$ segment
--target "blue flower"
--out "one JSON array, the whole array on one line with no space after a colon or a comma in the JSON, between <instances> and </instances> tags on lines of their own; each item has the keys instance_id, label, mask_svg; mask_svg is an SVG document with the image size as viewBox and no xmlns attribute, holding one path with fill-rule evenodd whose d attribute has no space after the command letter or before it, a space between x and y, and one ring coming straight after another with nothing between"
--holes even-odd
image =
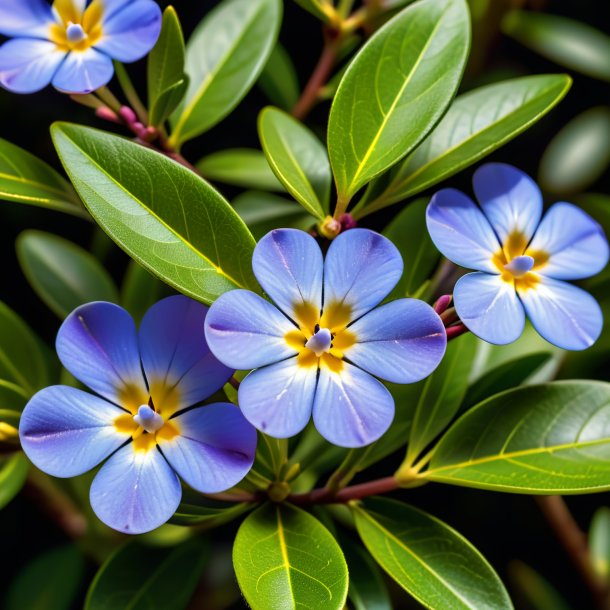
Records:
<instances>
[{"instance_id":1,"label":"blue flower","mask_svg":"<svg viewBox=\"0 0 610 610\"><path fill-rule=\"evenodd\" d=\"M0 85L16 93L30 93L38 91L51 83L60 91L76 94L88 93L108 83L113 74L113 59L123 62L133 62L147 54L153 47L159 35L161 24L161 10L153 0L56 0L51 7L45 0L0 0L0 34L13 38L0 47Z\"/></svg>"},{"instance_id":2,"label":"blue flower","mask_svg":"<svg viewBox=\"0 0 610 610\"><path fill-rule=\"evenodd\" d=\"M69 315L59 330L56 347L62 364L80 381L92 389L96 395L66 386L52 386L37 392L25 407L19 429L23 449L32 462L43 471L56 477L73 477L87 472L108 458L94 478L90 493L91 506L99 518L113 529L134 534L149 531L166 522L178 507L181 497L180 478L200 492L213 493L230 488L241 480L252 466L256 447L256 431L244 418L238 408L228 402L197 406L224 385L233 373L214 358L206 344L203 329L207 307L180 295L162 300L149 309L142 321L138 335L132 317L122 308L111 303L97 302L81 306Z\"/></svg>"},{"instance_id":3,"label":"blue flower","mask_svg":"<svg viewBox=\"0 0 610 610\"><path fill-rule=\"evenodd\" d=\"M240 407L246 418L260 430L274 437L285 438L296 434L305 427L313 413L314 422L321 435L334 444L347 447L360 447L377 440L389 427L394 415L394 402L389 390L372 375L397 383L411 383L428 376L442 359L446 346L446 334L441 320L430 306L413 298L396 300L371 311L390 293L402 274L403 262L395 246L381 235L365 229L352 229L341 234L330 244L325 261L315 240L305 232L291 229L274 230L259 241L253 256L253 270L260 284L278 307L247 290L236 290L223 294L211 307L205 325L206 338L211 349L221 362L236 369L256 369L242 381L238 394Z\"/></svg>"},{"instance_id":4,"label":"blue flower","mask_svg":"<svg viewBox=\"0 0 610 610\"><path fill-rule=\"evenodd\" d=\"M433 242L447 258L461 266L478 270L462 277L456 284L453 295L457 312L464 324L481 339L496 344L507 344L518 339L524 328L526 314L542 337L557 346L571 350L582 350L593 344L600 335L603 323L600 307L592 296L583 290L564 281L582 279L598 273L607 264L609 252L607 240L599 224L573 204L562 202L553 204L542 219L542 198L539 188L526 174L509 165L492 163L480 167L474 174L474 190L481 207L456 189L445 189L434 195L427 209L427 226Z\"/></svg>"}]
</instances>

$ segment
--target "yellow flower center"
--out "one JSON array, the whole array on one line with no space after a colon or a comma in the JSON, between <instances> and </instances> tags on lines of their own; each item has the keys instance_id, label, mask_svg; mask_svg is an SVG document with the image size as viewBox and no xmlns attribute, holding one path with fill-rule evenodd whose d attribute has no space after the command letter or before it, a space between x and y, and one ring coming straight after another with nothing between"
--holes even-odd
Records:
<instances>
[{"instance_id":1,"label":"yellow flower center","mask_svg":"<svg viewBox=\"0 0 610 610\"><path fill-rule=\"evenodd\" d=\"M60 21L50 26L49 39L56 44L61 51L85 51L91 47L100 40L103 34L102 24L103 12L103 0L93 0L83 13L77 8L72 0L54 0L53 8Z\"/></svg>"}]
</instances>

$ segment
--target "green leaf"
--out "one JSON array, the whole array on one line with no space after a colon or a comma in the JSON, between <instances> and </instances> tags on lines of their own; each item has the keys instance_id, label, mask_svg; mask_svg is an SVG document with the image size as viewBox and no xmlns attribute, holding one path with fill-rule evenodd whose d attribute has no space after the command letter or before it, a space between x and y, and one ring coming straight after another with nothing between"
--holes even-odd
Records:
<instances>
[{"instance_id":1,"label":"green leaf","mask_svg":"<svg viewBox=\"0 0 610 610\"><path fill-rule=\"evenodd\" d=\"M610 509L607 507L601 507L594 514L589 532L589 547L591 558L594 568L598 575L607 581L610 579Z\"/></svg>"},{"instance_id":2,"label":"green leaf","mask_svg":"<svg viewBox=\"0 0 610 610\"><path fill-rule=\"evenodd\" d=\"M309 213L323 220L328 209L331 181L331 171L325 148L315 135L301 123L283 111L272 107L267 107L260 113L258 121L259 136L263 150L274 173L287 190Z\"/></svg>"},{"instance_id":3,"label":"green leaf","mask_svg":"<svg viewBox=\"0 0 610 610\"><path fill-rule=\"evenodd\" d=\"M246 188L277 191L284 191L283 187L273 173L263 152L255 149L238 148L240 149L226 149L209 155L201 159L197 164L197 168L206 179Z\"/></svg>"},{"instance_id":4,"label":"green leaf","mask_svg":"<svg viewBox=\"0 0 610 610\"><path fill-rule=\"evenodd\" d=\"M255 242L245 225L219 193L191 171L162 155L123 138L92 129L58 122L51 128L54 142L65 168L91 214L106 233L129 255L158 277L186 295L209 304L226 291L245 286L258 290L251 268L251 258Z\"/></svg>"},{"instance_id":5,"label":"green leaf","mask_svg":"<svg viewBox=\"0 0 610 610\"><path fill-rule=\"evenodd\" d=\"M16 411L22 411L30 396L21 386L6 380L0 380L0 409L8 409Z\"/></svg>"},{"instance_id":6,"label":"green leaf","mask_svg":"<svg viewBox=\"0 0 610 610\"><path fill-rule=\"evenodd\" d=\"M164 10L161 30L158 40L148 57L148 72L147 77L148 87L149 121L152 126L161 126L180 103L188 85L188 79L184 76L185 48L182 30L179 20L174 8L170 6Z\"/></svg>"},{"instance_id":7,"label":"green leaf","mask_svg":"<svg viewBox=\"0 0 610 610\"><path fill-rule=\"evenodd\" d=\"M22 452L18 452L6 457L0 457L0 509L4 508L19 492L25 483L29 468L29 461Z\"/></svg>"},{"instance_id":8,"label":"green leaf","mask_svg":"<svg viewBox=\"0 0 610 610\"><path fill-rule=\"evenodd\" d=\"M408 198L448 178L475 163L517 136L543 117L564 97L571 85L571 79L566 75L538 75L513 79L479 88L458 97L438 125L420 146L402 162L376 181L372 186L378 193L377 200L366 207L368 213Z\"/></svg>"},{"instance_id":9,"label":"green leaf","mask_svg":"<svg viewBox=\"0 0 610 610\"><path fill-rule=\"evenodd\" d=\"M332 4L332 0L294 0L296 3L316 17L324 22L329 22L334 14L334 8Z\"/></svg>"},{"instance_id":10,"label":"green leaf","mask_svg":"<svg viewBox=\"0 0 610 610\"><path fill-rule=\"evenodd\" d=\"M279 0L224 0L210 12L195 30L188 42L186 50L186 72L190 79L189 86L183 103L172 118L173 131L169 143L175 147L205 132L229 114L242 99L257 79L269 57L276 41L281 19L282 6Z\"/></svg>"},{"instance_id":11,"label":"green leaf","mask_svg":"<svg viewBox=\"0 0 610 610\"><path fill-rule=\"evenodd\" d=\"M283 46L278 42L274 48L264 69L259 78L258 83L259 86L273 104L289 112L298 101L300 94L300 88L296 69L289 55Z\"/></svg>"},{"instance_id":12,"label":"green leaf","mask_svg":"<svg viewBox=\"0 0 610 610\"><path fill-rule=\"evenodd\" d=\"M161 282L133 259L129 264L121 287L120 303L132 316L136 322L139 322L148 309L164 296L164 294L167 290L167 286Z\"/></svg>"},{"instance_id":13,"label":"green leaf","mask_svg":"<svg viewBox=\"0 0 610 610\"><path fill-rule=\"evenodd\" d=\"M502 24L502 28L505 33L536 52L563 66L601 80L610 81L610 64L608 60L610 53L610 37L601 31L584 23L556 15L514 10L507 14Z\"/></svg>"},{"instance_id":14,"label":"green leaf","mask_svg":"<svg viewBox=\"0 0 610 610\"><path fill-rule=\"evenodd\" d=\"M29 230L21 233L16 242L17 253L20 265L30 284L38 296L62 319L80 305L94 301L103 301L118 302L118 294L113 281L107 272L91 254L75 244L58 236L40 231Z\"/></svg>"},{"instance_id":15,"label":"green leaf","mask_svg":"<svg viewBox=\"0 0 610 610\"><path fill-rule=\"evenodd\" d=\"M0 139L0 199L8 201L49 208L84 218L88 217L70 184L51 167L33 155L3 139Z\"/></svg>"},{"instance_id":16,"label":"green leaf","mask_svg":"<svg viewBox=\"0 0 610 610\"><path fill-rule=\"evenodd\" d=\"M610 106L600 106L588 110L573 119L563 127L551 141L541 157L539 171L539 181L542 188L556 194L568 194L584 190L601 177L610 163Z\"/></svg>"},{"instance_id":17,"label":"green leaf","mask_svg":"<svg viewBox=\"0 0 610 610\"><path fill-rule=\"evenodd\" d=\"M171 519L169 523L185 526L191 526L196 525L200 527L211 528L220 526L230 522L252 509L253 503L245 503L231 504L215 502L206 502L204 497L197 498L197 504L186 502L182 502Z\"/></svg>"},{"instance_id":18,"label":"green leaf","mask_svg":"<svg viewBox=\"0 0 610 610\"><path fill-rule=\"evenodd\" d=\"M73 607L82 586L85 573L85 565L84 558L76 547L71 545L56 548L39 555L24 567L12 582L7 594L5 610L69 610Z\"/></svg>"},{"instance_id":19,"label":"green leaf","mask_svg":"<svg viewBox=\"0 0 610 610\"><path fill-rule=\"evenodd\" d=\"M449 430L437 446L428 470L419 475L426 480L499 491L534 494L571 494L610 490L610 384L590 381L566 381L514 389L492 397L466 413Z\"/></svg>"},{"instance_id":20,"label":"green leaf","mask_svg":"<svg viewBox=\"0 0 610 610\"><path fill-rule=\"evenodd\" d=\"M512 609L512 604L497 574L477 550L457 532L439 520L411 506L393 500L373 498L352 507L358 532L372 556L395 581L425 607L433 609L466 609L479 610L483 608Z\"/></svg>"},{"instance_id":21,"label":"green leaf","mask_svg":"<svg viewBox=\"0 0 610 610\"><path fill-rule=\"evenodd\" d=\"M509 567L509 575L519 589L519 591L528 603L527 607L533 610L570 610L570 606L567 603L549 582L529 566L519 561L513 561Z\"/></svg>"},{"instance_id":22,"label":"green leaf","mask_svg":"<svg viewBox=\"0 0 610 610\"><path fill-rule=\"evenodd\" d=\"M467 5L463 0L422 0L407 8L382 27L366 44L351 63L342 80L331 108L328 131L329 153L340 201L348 201L362 186L394 164L416 147L440 119L458 87L467 56L470 36L470 23Z\"/></svg>"},{"instance_id":23,"label":"green leaf","mask_svg":"<svg viewBox=\"0 0 610 610\"><path fill-rule=\"evenodd\" d=\"M136 542L129 542L108 558L93 580L85 602L85 610L109 610L179 610L186 608L201 576L204 565L208 561L207 546L201 539L195 539L170 549L154 547L147 547Z\"/></svg>"},{"instance_id":24,"label":"green leaf","mask_svg":"<svg viewBox=\"0 0 610 610\"><path fill-rule=\"evenodd\" d=\"M334 538L322 524L311 515L289 504L279 505L267 504L248 516L239 528L233 548L233 559L236 576L244 597L253 610L295 610L299 608L323 608L327 610L342 610L346 600L348 585L347 566L340 548Z\"/></svg>"}]
</instances>

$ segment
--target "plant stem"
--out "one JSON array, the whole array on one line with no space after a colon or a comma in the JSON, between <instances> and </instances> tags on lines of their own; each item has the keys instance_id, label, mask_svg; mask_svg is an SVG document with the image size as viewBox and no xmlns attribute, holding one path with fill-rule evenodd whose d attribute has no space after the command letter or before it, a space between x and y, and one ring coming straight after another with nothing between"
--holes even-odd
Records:
<instances>
[{"instance_id":1,"label":"plant stem","mask_svg":"<svg viewBox=\"0 0 610 610\"><path fill-rule=\"evenodd\" d=\"M114 61L114 64L116 73L121 87L126 97L139 119L144 125L148 125L148 113L137 92L130 78L126 69L122 63Z\"/></svg>"},{"instance_id":2,"label":"plant stem","mask_svg":"<svg viewBox=\"0 0 610 610\"><path fill-rule=\"evenodd\" d=\"M103 103L116 113L119 114L122 106L120 102L108 88L104 86L105 87L98 88L94 93L101 99Z\"/></svg>"},{"instance_id":3,"label":"plant stem","mask_svg":"<svg viewBox=\"0 0 610 610\"><path fill-rule=\"evenodd\" d=\"M335 503L343 503L393 491L399 488L397 481L393 476L383 478L343 488L336 493L326 488L316 489L310 492L301 494L294 494L287 497L287 501L296 505L322 504Z\"/></svg>"}]
</instances>

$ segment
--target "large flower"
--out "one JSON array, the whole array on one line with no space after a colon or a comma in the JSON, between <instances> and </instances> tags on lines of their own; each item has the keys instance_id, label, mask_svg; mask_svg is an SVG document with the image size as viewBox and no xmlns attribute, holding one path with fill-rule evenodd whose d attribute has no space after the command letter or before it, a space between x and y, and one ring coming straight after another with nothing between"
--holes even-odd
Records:
<instances>
[{"instance_id":1,"label":"large flower","mask_svg":"<svg viewBox=\"0 0 610 610\"><path fill-rule=\"evenodd\" d=\"M542 219L542 198L539 188L526 174L509 165L493 163L480 167L474 174L474 190L481 207L456 189L444 189L434 195L427 211L428 230L434 243L445 256L457 264L478 271L466 275L457 282L453 294L457 313L463 322L474 334L491 343L504 344L515 341L523 331L526 313L537 331L548 341L564 349L577 350L589 347L599 337L603 322L601 310L594 298L583 290L564 281L582 279L598 273L607 264L609 251L605 235L598 223L576 206L563 202L553 204Z\"/></svg>"},{"instance_id":2,"label":"large flower","mask_svg":"<svg viewBox=\"0 0 610 610\"><path fill-rule=\"evenodd\" d=\"M61 91L78 94L88 93L108 83L113 74L113 59L123 62L133 62L147 54L153 47L159 35L161 24L161 10L153 0L56 0L51 7L45 0L0 0L0 34L13 38L0 47L0 84L15 93L31 93L39 90L51 83Z\"/></svg>"},{"instance_id":3,"label":"large flower","mask_svg":"<svg viewBox=\"0 0 610 610\"><path fill-rule=\"evenodd\" d=\"M206 320L206 337L213 353L226 365L239 369L256 369L242 381L238 394L240 407L246 418L260 430L274 437L289 437L304 429L312 414L317 429L328 441L340 446L359 447L377 440L390 426L394 413L394 401L386 387L372 375L397 383L411 383L428 376L442 359L446 345L446 335L440 318L428 304L412 299L400 299L370 311L388 295L402 274L403 266L400 254L391 242L377 233L363 229L351 229L332 241L325 260L315 240L305 232L291 229L274 230L261 239L254 252L253 269L258 281L277 306L246 290L236 290L223 294L211 307Z\"/></svg>"},{"instance_id":4,"label":"large flower","mask_svg":"<svg viewBox=\"0 0 610 610\"><path fill-rule=\"evenodd\" d=\"M162 300L149 309L142 321L138 335L132 317L123 309L110 303L98 302L78 307L63 323L57 336L57 352L63 364L74 376L93 390L95 395L68 386L52 386L37 393L26 406L21 419L19 432L24 451L34 464L46 473L59 477L71 477L85 473L109 457L93 480L90 495L91 505L100 519L114 529L133 534L152 530L168 520L176 510L181 498L180 477L199 492L214 493L232 487L246 475L253 462L256 446L256 431L244 418L238 408L228 403L198 405L224 385L233 372L216 360L205 343L203 327L208 308L181 295Z\"/></svg>"}]
</instances>

